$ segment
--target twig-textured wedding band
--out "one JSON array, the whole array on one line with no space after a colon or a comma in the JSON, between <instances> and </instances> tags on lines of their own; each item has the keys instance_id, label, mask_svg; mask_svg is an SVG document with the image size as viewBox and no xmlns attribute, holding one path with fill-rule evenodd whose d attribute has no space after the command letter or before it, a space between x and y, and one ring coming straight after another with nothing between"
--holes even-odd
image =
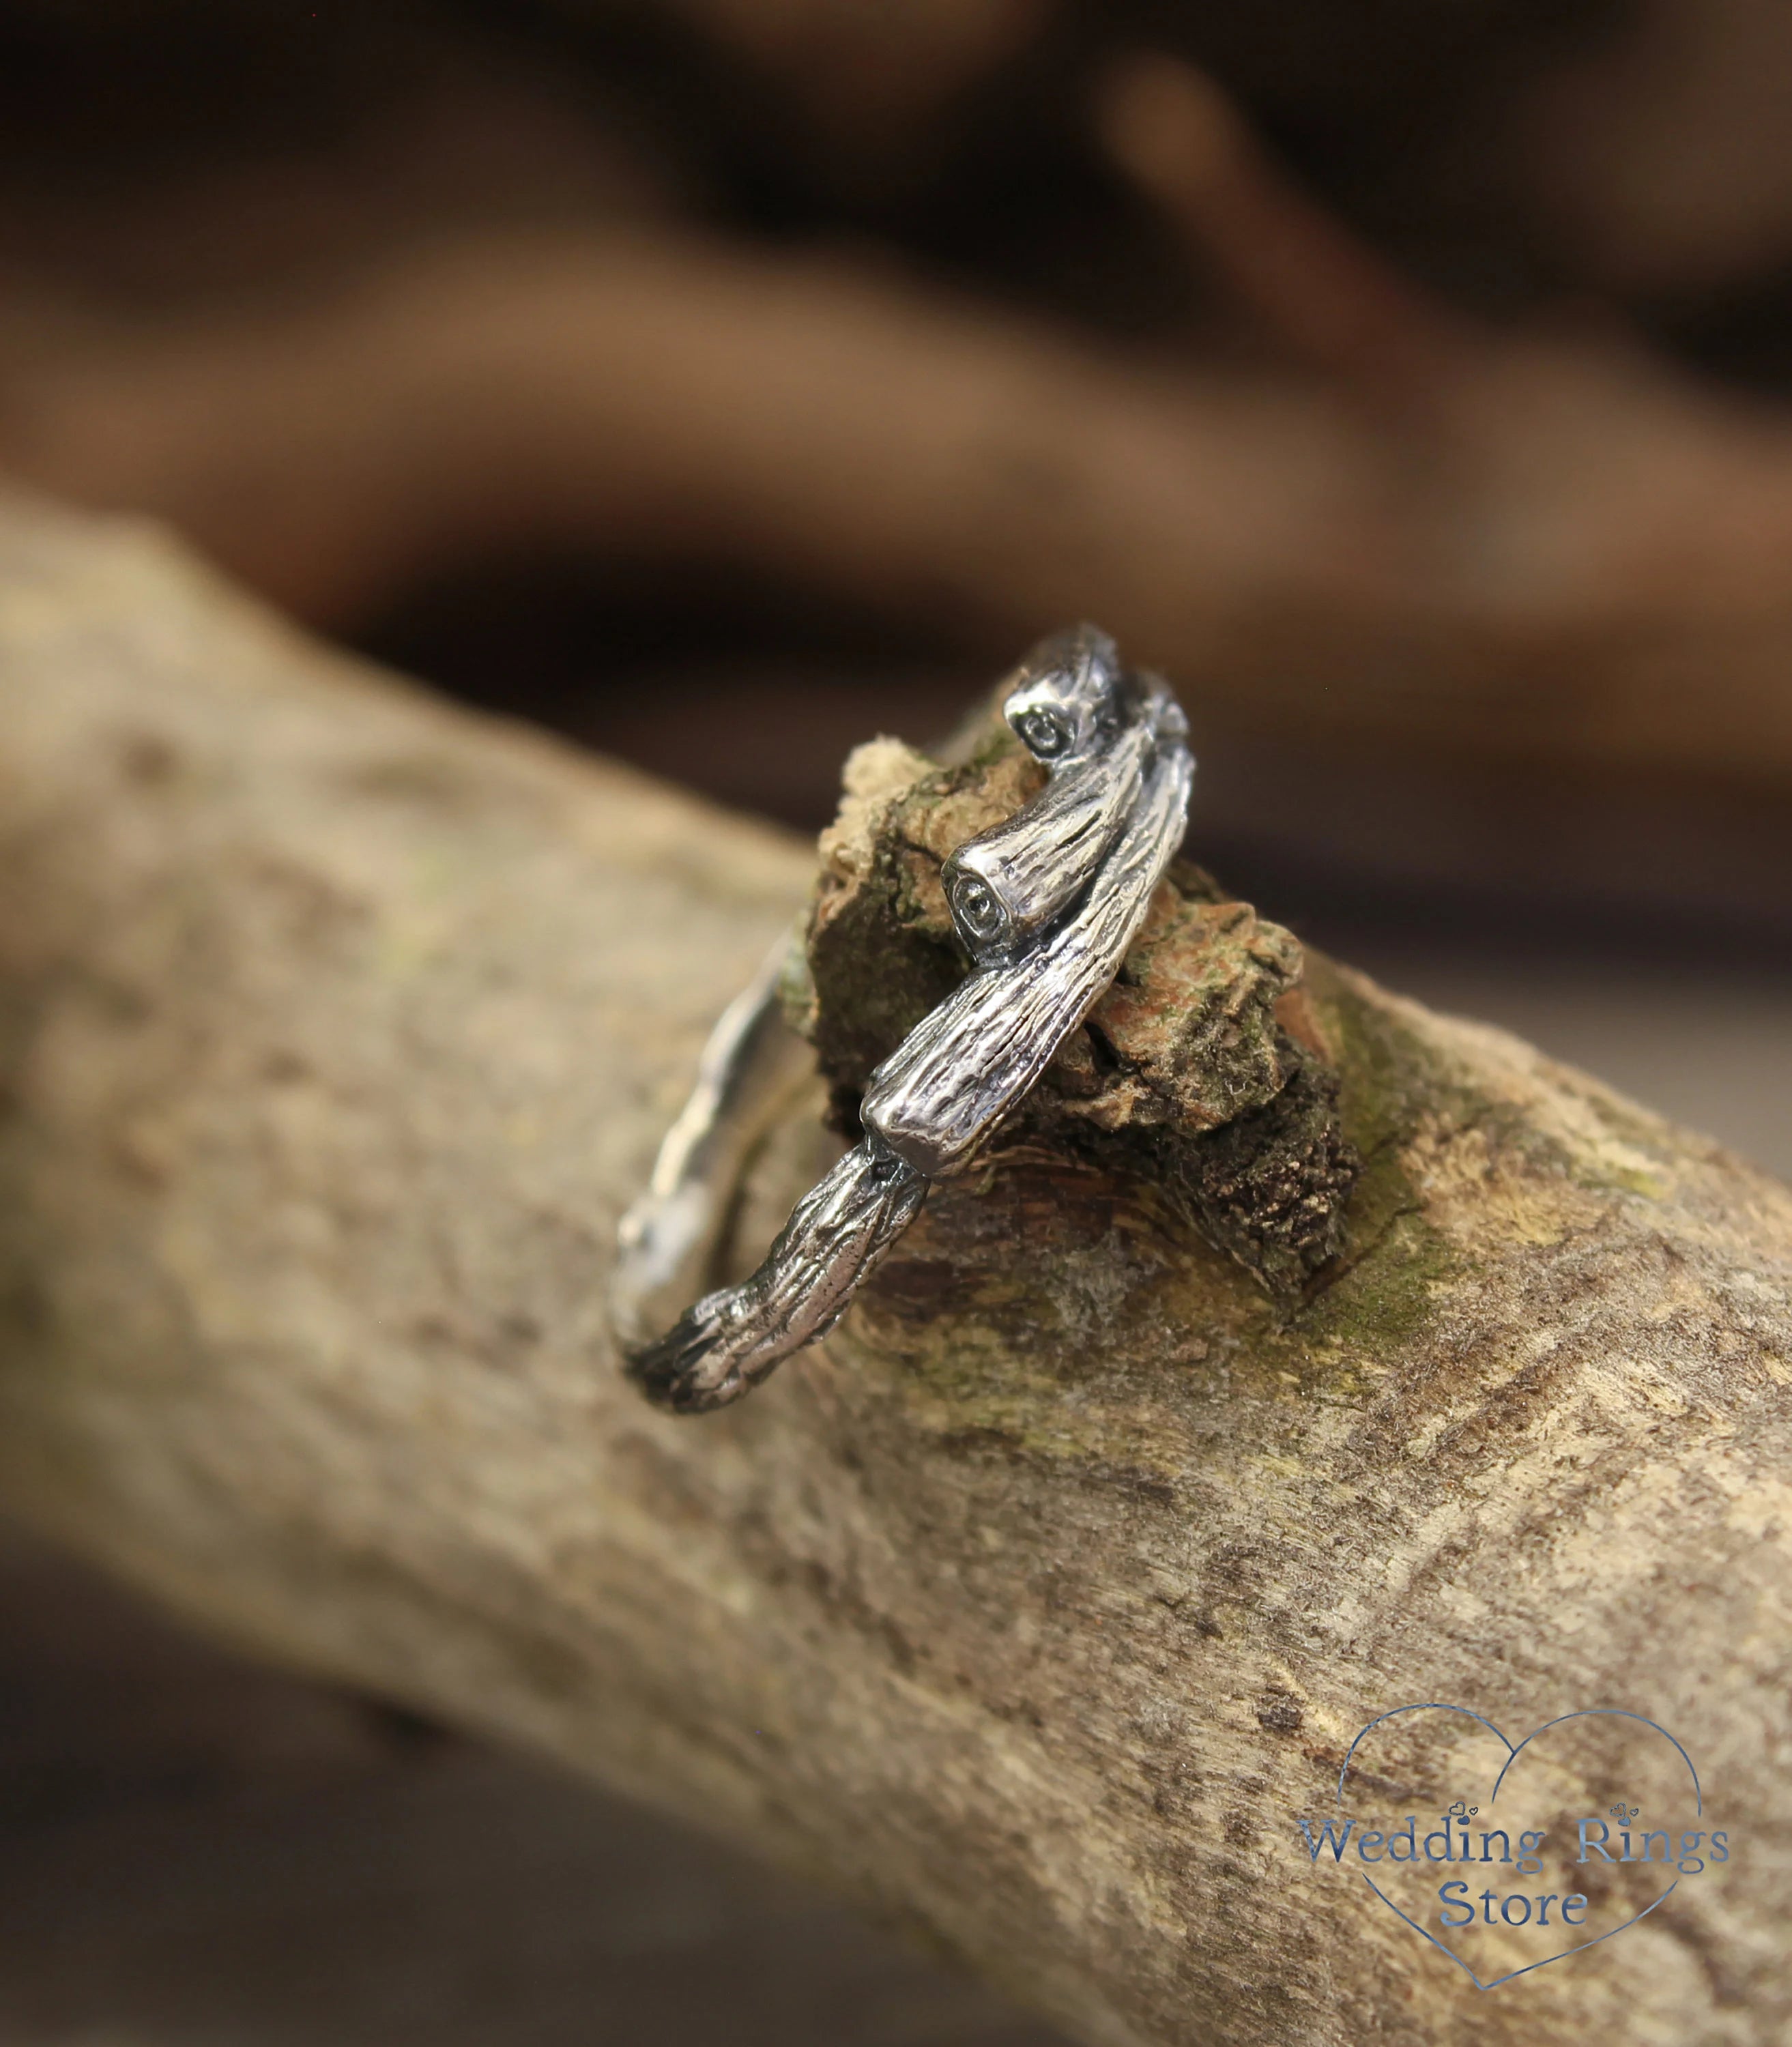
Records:
<instances>
[{"instance_id":1,"label":"twig-textured wedding band","mask_svg":"<svg viewBox=\"0 0 1792 2047\"><path fill-rule=\"evenodd\" d=\"M664 1334L647 1341L666 1294L706 1267L741 1165L787 1095L795 1039L784 1024L776 991L780 950L721 1020L705 1050L695 1094L663 1146L648 1190L624 1219L611 1307L631 1373L651 1400L683 1414L705 1411L736 1400L840 1318L853 1293L919 1211L931 1182L958 1171L1028 1092L1114 978L1184 832L1194 768L1181 709L1156 678L1123 671L1109 637L1086 626L1043 641L1023 665L1003 705L1008 724L1051 776L1043 791L1014 816L957 848L943 873L950 912L973 969L871 1074L860 1111L864 1137L797 1206L757 1272L695 1301Z\"/></svg>"}]
</instances>

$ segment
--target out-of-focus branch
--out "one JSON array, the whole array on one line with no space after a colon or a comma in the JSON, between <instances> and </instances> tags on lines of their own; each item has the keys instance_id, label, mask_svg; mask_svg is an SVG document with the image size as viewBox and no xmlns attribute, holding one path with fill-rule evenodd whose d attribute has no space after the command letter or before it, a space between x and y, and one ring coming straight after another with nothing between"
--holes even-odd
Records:
<instances>
[{"instance_id":1,"label":"out-of-focus branch","mask_svg":"<svg viewBox=\"0 0 1792 2047\"><path fill-rule=\"evenodd\" d=\"M1099 108L1102 132L1116 160L1176 224L1234 302L1255 314L1272 340L1312 366L1376 395L1408 401L1468 350L1473 330L1395 271L1299 189L1260 145L1239 110L1210 78L1188 64L1164 56L1144 56L1115 64L1105 79Z\"/></svg>"},{"instance_id":2,"label":"out-of-focus branch","mask_svg":"<svg viewBox=\"0 0 1792 2047\"><path fill-rule=\"evenodd\" d=\"M850 268L683 239L496 239L411 253L383 274L292 311L163 323L21 318L0 372L0 460L88 503L144 508L172 519L242 575L310 619L349 623L419 578L508 547L579 545L617 559L720 557L938 621L991 651L1078 613L1101 617L1182 682L1210 720L1525 755L1792 779L1792 417L1707 392L1611 338L1493 337L1439 312L1290 190L1201 82L1160 64L1115 91L1109 118L1120 148L1302 366L1272 375L1148 362Z\"/></svg>"},{"instance_id":3,"label":"out-of-focus branch","mask_svg":"<svg viewBox=\"0 0 1792 2047\"><path fill-rule=\"evenodd\" d=\"M1388 571L1363 516L1373 455L1355 424L1306 393L1150 369L1073 346L1056 335L837 264L772 260L708 242L617 239L474 242L410 256L380 277L277 317L124 328L50 321L16 342L0 396L0 456L14 471L91 502L146 509L171 519L247 579L309 619L350 621L411 578L478 551L555 538L627 555L721 553L919 612L961 618L973 637L1000 637L1082 607L1131 618L1161 655L1180 647L1208 665L1263 662L1262 627L1314 654L1302 590L1320 600L1326 633Z\"/></svg>"}]
</instances>

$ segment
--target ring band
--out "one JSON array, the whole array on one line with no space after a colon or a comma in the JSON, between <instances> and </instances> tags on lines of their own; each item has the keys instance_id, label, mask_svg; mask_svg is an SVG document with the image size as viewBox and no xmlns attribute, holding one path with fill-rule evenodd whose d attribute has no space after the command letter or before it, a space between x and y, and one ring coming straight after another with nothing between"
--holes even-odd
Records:
<instances>
[{"instance_id":1,"label":"ring band","mask_svg":"<svg viewBox=\"0 0 1792 2047\"><path fill-rule=\"evenodd\" d=\"M860 1109L864 1137L797 1205L759 1268L748 1279L705 1294L654 1340L670 1292L686 1300L708 1266L741 1167L813 1061L783 1020L776 987L787 946L780 942L751 986L725 1013L703 1052L696 1089L661 1149L648 1191L623 1219L610 1306L629 1373L654 1403L683 1414L707 1411L741 1398L790 1354L827 1333L864 1280L919 1212L933 1182L961 1171L1032 1086L1115 977L1184 834L1194 769L1182 713L1161 680L1121 670L1112 640L1086 625L1043 641L1019 670L1002 707L1010 727L1050 776L1045 789L1013 816L956 849L942 873L953 921L973 969L870 1075Z\"/></svg>"}]
</instances>

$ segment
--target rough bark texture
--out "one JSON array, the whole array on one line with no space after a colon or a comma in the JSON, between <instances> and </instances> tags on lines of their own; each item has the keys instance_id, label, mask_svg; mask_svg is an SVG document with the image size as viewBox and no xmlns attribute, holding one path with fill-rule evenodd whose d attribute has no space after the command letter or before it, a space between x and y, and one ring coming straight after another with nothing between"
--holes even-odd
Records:
<instances>
[{"instance_id":1,"label":"rough bark texture","mask_svg":"<svg viewBox=\"0 0 1792 2047\"><path fill-rule=\"evenodd\" d=\"M1302 1070L1335 1082L1339 1138L1361 1161L1337 1252L1292 1296L1213 1247L1143 1167L1091 1159L1043 1123L980 1174L941 1191L841 1333L737 1410L695 1424L653 1414L617 1377L600 1304L615 1215L640 1181L708 1022L810 884L806 849L548 743L457 714L305 644L149 539L15 505L0 514L0 1485L18 1511L241 1640L535 1745L867 1895L1097 2041L1770 2041L1788 2021L1787 1578L1792 1195L1736 1161L1495 1032L1431 1016L1341 970L1307 962L1299 1035ZM1624 1938L1484 1995L1357 1887L1314 1879L1291 1821L1326 1805L1345 1745L1372 1713L1418 1698L1459 1698L1523 1727L1593 1701L1635 1705L1676 1729L1744 1848L1717 1886L1688 1886ZM1167 908L1200 919L1213 961L1288 993L1285 942L1190 891ZM1191 1039L1186 1102L1244 1038Z\"/></svg>"}]
</instances>

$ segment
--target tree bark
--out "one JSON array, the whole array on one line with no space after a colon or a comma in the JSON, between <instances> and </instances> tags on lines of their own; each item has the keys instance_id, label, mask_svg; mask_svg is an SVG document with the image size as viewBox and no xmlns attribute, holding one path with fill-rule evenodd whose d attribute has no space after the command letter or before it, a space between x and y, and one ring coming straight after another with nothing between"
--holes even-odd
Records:
<instances>
[{"instance_id":1,"label":"tree bark","mask_svg":"<svg viewBox=\"0 0 1792 2047\"><path fill-rule=\"evenodd\" d=\"M1792 1194L1736 1160L1495 1031L1438 1017L1310 959L1294 1035L1336 1080L1337 1117L1359 1160L1343 1249L1302 1287L1275 1289L1128 1169L1032 1131L970 1182L942 1189L841 1332L735 1410L694 1423L651 1412L618 1376L601 1302L617 1214L641 1182L711 1018L804 896L814 860L794 842L528 733L454 712L277 625L151 535L13 501L0 511L0 1491L16 1511L239 1642L541 1748L870 1898L1096 2041L1768 2041L1789 2018L1786 1611L1792 1365ZM1523 1727L1595 1703L1649 1713L1687 1744L1740 1849L1617 1941L1486 1994L1356 1885L1314 1875L1293 1817L1326 1809L1352 1736L1376 1712L1446 1699ZM801 1131L766 1169L762 1197L801 1178Z\"/></svg>"}]
</instances>

